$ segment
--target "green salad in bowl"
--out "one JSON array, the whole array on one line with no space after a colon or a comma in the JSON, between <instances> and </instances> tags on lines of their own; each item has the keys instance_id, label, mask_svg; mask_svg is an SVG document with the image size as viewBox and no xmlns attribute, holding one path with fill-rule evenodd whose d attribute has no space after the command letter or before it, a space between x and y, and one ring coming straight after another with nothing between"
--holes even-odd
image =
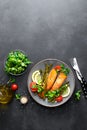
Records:
<instances>
[{"instance_id":1,"label":"green salad in bowl","mask_svg":"<svg viewBox=\"0 0 87 130\"><path fill-rule=\"evenodd\" d=\"M5 70L8 74L15 75L20 75L24 72L25 72L26 69L28 65L32 63L28 58L26 54L21 50L14 50L10 52L7 57L5 61Z\"/></svg>"}]
</instances>

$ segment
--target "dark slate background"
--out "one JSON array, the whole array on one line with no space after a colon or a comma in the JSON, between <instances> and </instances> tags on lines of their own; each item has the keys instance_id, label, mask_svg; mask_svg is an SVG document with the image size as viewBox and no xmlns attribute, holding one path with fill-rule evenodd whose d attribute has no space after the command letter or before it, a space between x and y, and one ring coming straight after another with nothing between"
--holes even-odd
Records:
<instances>
[{"instance_id":1,"label":"dark slate background","mask_svg":"<svg viewBox=\"0 0 87 130\"><path fill-rule=\"evenodd\" d=\"M9 104L5 106L0 105L0 130L87 130L87 100L84 99L83 95L81 96L81 100L77 102L74 99L74 95L76 90L81 89L81 87L76 77L76 85L74 93L70 100L62 106L54 108L47 108L40 105L35 102L30 96L27 89L27 80L29 72L33 65L39 61L46 58L55 58L65 61L71 68L69 61L70 57L77 57L82 74L87 78L87 20L87 0L0 0L0 82L6 82L8 79L8 77L4 71L4 61L8 53L12 50L19 49L24 50L30 59L32 60L33 64L29 66L27 71L23 76L16 77L16 81L19 86L17 93L28 96L29 100L28 104L26 106L22 106L19 101L14 100Z\"/></svg>"}]
</instances>

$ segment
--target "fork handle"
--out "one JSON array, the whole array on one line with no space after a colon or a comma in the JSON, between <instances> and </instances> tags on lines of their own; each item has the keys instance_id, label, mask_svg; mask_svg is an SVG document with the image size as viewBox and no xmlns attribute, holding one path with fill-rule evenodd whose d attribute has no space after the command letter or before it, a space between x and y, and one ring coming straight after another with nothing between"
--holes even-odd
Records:
<instances>
[{"instance_id":1,"label":"fork handle","mask_svg":"<svg viewBox=\"0 0 87 130\"><path fill-rule=\"evenodd\" d=\"M84 96L87 100L87 82L84 77L80 78L82 79L81 86L82 86L82 90L84 94Z\"/></svg>"}]
</instances>

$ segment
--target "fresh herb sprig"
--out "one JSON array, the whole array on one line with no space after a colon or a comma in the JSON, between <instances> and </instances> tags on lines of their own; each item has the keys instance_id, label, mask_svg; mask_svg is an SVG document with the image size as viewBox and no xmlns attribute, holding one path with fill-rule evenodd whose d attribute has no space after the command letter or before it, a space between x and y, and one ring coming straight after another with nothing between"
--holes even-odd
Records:
<instances>
[{"instance_id":1,"label":"fresh herb sprig","mask_svg":"<svg viewBox=\"0 0 87 130\"><path fill-rule=\"evenodd\" d=\"M15 94L15 97L18 101L21 97L21 95L19 94Z\"/></svg>"},{"instance_id":2,"label":"fresh herb sprig","mask_svg":"<svg viewBox=\"0 0 87 130\"><path fill-rule=\"evenodd\" d=\"M83 91L79 90L76 92L75 93L75 99L79 101L81 97L81 92Z\"/></svg>"},{"instance_id":3,"label":"fresh herb sprig","mask_svg":"<svg viewBox=\"0 0 87 130\"><path fill-rule=\"evenodd\" d=\"M6 84L14 83L16 80L14 78L10 77L10 78L7 82Z\"/></svg>"},{"instance_id":4,"label":"fresh herb sprig","mask_svg":"<svg viewBox=\"0 0 87 130\"><path fill-rule=\"evenodd\" d=\"M70 69L65 67L65 65L63 64L61 64L61 70L64 74L65 72L65 75L68 75L70 71Z\"/></svg>"}]
</instances>

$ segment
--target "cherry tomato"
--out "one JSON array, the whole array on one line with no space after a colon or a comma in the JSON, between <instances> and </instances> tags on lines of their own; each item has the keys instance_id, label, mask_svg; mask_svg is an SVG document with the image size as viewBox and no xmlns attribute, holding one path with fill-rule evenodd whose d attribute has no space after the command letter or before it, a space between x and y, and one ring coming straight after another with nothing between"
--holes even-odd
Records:
<instances>
[{"instance_id":1,"label":"cherry tomato","mask_svg":"<svg viewBox=\"0 0 87 130\"><path fill-rule=\"evenodd\" d=\"M33 86L37 84L35 82L31 82L30 85L31 91L33 92L37 92L38 88L36 88Z\"/></svg>"},{"instance_id":2,"label":"cherry tomato","mask_svg":"<svg viewBox=\"0 0 87 130\"><path fill-rule=\"evenodd\" d=\"M38 88L32 88L32 90L31 88L32 92L37 92Z\"/></svg>"},{"instance_id":3,"label":"cherry tomato","mask_svg":"<svg viewBox=\"0 0 87 130\"><path fill-rule=\"evenodd\" d=\"M59 71L60 69L61 71L61 66L59 65L57 66L54 67L54 68Z\"/></svg>"},{"instance_id":4,"label":"cherry tomato","mask_svg":"<svg viewBox=\"0 0 87 130\"><path fill-rule=\"evenodd\" d=\"M14 83L14 84L11 85L11 89L14 91L18 89L18 85Z\"/></svg>"},{"instance_id":5,"label":"cherry tomato","mask_svg":"<svg viewBox=\"0 0 87 130\"><path fill-rule=\"evenodd\" d=\"M36 82L31 82L30 84L30 88L32 88L32 86L36 85Z\"/></svg>"},{"instance_id":6,"label":"cherry tomato","mask_svg":"<svg viewBox=\"0 0 87 130\"><path fill-rule=\"evenodd\" d=\"M64 99L62 98L64 97L60 96L55 99L57 102L60 102Z\"/></svg>"}]
</instances>

